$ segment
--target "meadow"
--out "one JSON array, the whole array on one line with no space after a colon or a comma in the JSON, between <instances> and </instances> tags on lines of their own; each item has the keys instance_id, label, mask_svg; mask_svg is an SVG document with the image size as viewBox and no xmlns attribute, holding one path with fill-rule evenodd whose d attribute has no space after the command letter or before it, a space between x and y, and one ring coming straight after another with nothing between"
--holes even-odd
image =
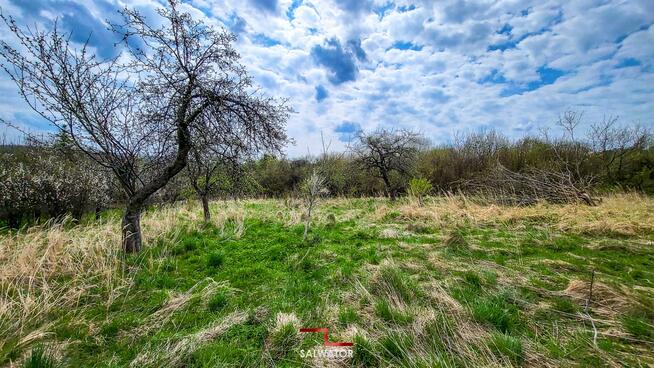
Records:
<instances>
[{"instance_id":1,"label":"meadow","mask_svg":"<svg viewBox=\"0 0 654 368\"><path fill-rule=\"evenodd\" d=\"M489 205L464 196L430 197L421 205L405 197L395 203L383 198L331 199L320 202L307 241L302 241L303 229L301 203L290 200L211 201L213 220L203 223L201 206L196 201L149 209L143 216L144 251L126 256L120 249L120 213L108 211L98 220L85 218L78 224L69 219L0 234L0 365L15 367L362 367L621 366L644 367L654 365L654 198L633 194L607 195L598 206L537 204L519 207ZM331 341L354 341L352 357L336 361L302 356L301 351L322 345L322 335L299 333L302 327L329 327Z\"/></svg>"}]
</instances>

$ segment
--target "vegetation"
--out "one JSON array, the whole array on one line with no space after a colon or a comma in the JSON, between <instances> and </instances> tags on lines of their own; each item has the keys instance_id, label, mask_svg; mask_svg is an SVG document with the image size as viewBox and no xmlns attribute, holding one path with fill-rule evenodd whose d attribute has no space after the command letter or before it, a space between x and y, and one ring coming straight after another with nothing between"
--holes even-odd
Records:
<instances>
[{"instance_id":1,"label":"vegetation","mask_svg":"<svg viewBox=\"0 0 654 368\"><path fill-rule=\"evenodd\" d=\"M304 208L282 200L211 201L215 216L205 223L200 204L191 202L146 210L143 218L144 252L124 257L120 249L119 212L107 211L97 220L89 217L79 224L53 223L0 235L0 363L18 366L160 366L291 367L320 364L310 358L302 358L299 350L322 346L322 335L297 333L300 327L329 327L331 341L354 341L354 355L344 363L350 366L566 366L615 365L646 366L654 363L651 328L654 323L653 281L654 201L648 197L633 194L605 196L596 207L541 203L520 207L484 205L464 196L426 197L422 207L405 198L392 203L383 199L325 199L313 212L312 242L302 242ZM592 272L596 271L590 300L589 286Z\"/></svg>"},{"instance_id":2,"label":"vegetation","mask_svg":"<svg viewBox=\"0 0 654 368\"><path fill-rule=\"evenodd\" d=\"M410 172L405 175L391 174L398 195L405 192L420 201L425 194L461 193L480 195L499 204L529 205L538 201L595 203L593 196L606 192L631 190L654 194L654 145L649 133L637 127L627 128L634 140L621 146L605 145L618 152L598 151L601 143L613 138L597 138L592 134L582 140L579 133L575 134L576 145L571 145L572 139L560 139L527 137L513 142L495 132L468 135L451 146L431 148L423 147L413 159ZM352 152L333 154L325 152L316 160L310 157L298 159L278 158L268 154L258 157L252 156L252 149L246 150L233 145L217 143L209 152L195 157L195 148L190 157L187 175L178 175L151 197L148 203L167 203L196 197L206 202L214 198L275 197L295 200L302 195L303 182L316 170L324 177L324 186L329 195L351 197L376 196L388 193L383 180L369 174L360 167L360 162ZM56 137L48 144L12 146L6 145L0 148L0 204L0 223L15 229L23 224L71 213L77 219L85 212L123 205L126 197L111 174L95 167L66 143L66 138ZM77 187L68 184L73 177L81 178ZM618 131L613 124L606 128Z\"/></svg>"},{"instance_id":3,"label":"vegetation","mask_svg":"<svg viewBox=\"0 0 654 368\"><path fill-rule=\"evenodd\" d=\"M126 8L120 11L124 22L111 25L114 32L124 37L124 56L103 60L94 54L87 42L78 48L72 41L72 35L61 31L55 21L52 30L33 30L27 27L19 27L13 18L0 15L20 48L5 41L0 42L0 58L3 62L2 67L18 88L20 94L32 109L72 142L77 150L113 174L124 195L125 210L121 226L123 247L126 252L141 251L141 212L149 199L187 166L189 153L194 146L235 145L234 140L244 147L277 150L286 142L285 124L289 110L282 104L253 92L252 83L231 44L237 39L233 34L193 19L178 0L170 0L166 7L159 9L157 19L149 19L137 10Z\"/></svg>"},{"instance_id":4,"label":"vegetation","mask_svg":"<svg viewBox=\"0 0 654 368\"><path fill-rule=\"evenodd\" d=\"M291 111L283 102L259 95L233 47L235 35L193 19L179 0L169 0L152 20L135 10L122 9L123 23L110 26L125 38L118 58L99 60L87 44L78 45L60 30L21 29L11 17L0 14L14 41L0 41L2 66L32 109L58 130L55 135L0 147L0 365L15 367L303 367L307 366L398 367L538 366L654 366L654 198L654 146L649 130L621 124L612 116L583 128L582 113L567 110L556 121L558 137L545 130L540 136L511 140L493 131L458 136L452 144L432 147L422 135L406 130L361 131L346 152L330 153L324 139L322 156L291 159L280 157L287 140L285 125ZM315 350L352 352L335 362L319 354L305 354ZM347 344L325 344L324 337L301 328L329 328L329 341Z\"/></svg>"}]
</instances>

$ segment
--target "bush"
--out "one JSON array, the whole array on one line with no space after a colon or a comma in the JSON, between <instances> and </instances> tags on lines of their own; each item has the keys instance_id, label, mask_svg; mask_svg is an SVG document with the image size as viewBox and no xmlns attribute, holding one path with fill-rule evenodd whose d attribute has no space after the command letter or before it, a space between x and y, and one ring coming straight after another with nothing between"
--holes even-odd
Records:
<instances>
[{"instance_id":1,"label":"bush","mask_svg":"<svg viewBox=\"0 0 654 368\"><path fill-rule=\"evenodd\" d=\"M0 226L3 222L10 227L15 228L21 225L41 218L46 219L71 214L78 219L86 212L91 212L106 206L111 200L110 179L106 173L94 166L89 160L73 159L63 155L53 148L29 146L10 150L10 152L0 152Z\"/></svg>"},{"instance_id":2,"label":"bush","mask_svg":"<svg viewBox=\"0 0 654 368\"><path fill-rule=\"evenodd\" d=\"M424 204L423 203L423 198L430 193L433 188L432 184L426 179L422 178L412 178L409 183L409 194L417 199L420 205Z\"/></svg>"}]
</instances>

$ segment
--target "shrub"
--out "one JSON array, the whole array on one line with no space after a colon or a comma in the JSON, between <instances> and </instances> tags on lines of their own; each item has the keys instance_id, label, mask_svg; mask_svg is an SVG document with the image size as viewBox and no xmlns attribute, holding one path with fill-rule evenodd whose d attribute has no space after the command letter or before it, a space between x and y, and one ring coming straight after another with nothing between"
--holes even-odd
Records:
<instances>
[{"instance_id":1,"label":"shrub","mask_svg":"<svg viewBox=\"0 0 654 368\"><path fill-rule=\"evenodd\" d=\"M423 203L423 198L430 193L433 188L432 184L426 179L422 178L412 178L409 183L409 194L417 199L420 205L424 204Z\"/></svg>"}]
</instances>

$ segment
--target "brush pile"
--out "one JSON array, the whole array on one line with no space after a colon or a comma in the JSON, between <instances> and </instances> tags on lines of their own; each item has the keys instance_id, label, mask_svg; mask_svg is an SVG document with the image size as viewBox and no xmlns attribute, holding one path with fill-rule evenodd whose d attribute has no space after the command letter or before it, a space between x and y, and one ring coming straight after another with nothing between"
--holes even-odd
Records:
<instances>
[{"instance_id":1,"label":"brush pile","mask_svg":"<svg viewBox=\"0 0 654 368\"><path fill-rule=\"evenodd\" d=\"M468 191L492 202L504 205L515 205L522 206L535 204L539 201L544 201L550 203L580 203L592 206L597 204L589 193L592 183L592 178L578 178L570 172L561 171L561 172L538 169L529 169L523 172L512 171L498 163L494 168L484 175L463 183L463 187Z\"/></svg>"}]
</instances>

